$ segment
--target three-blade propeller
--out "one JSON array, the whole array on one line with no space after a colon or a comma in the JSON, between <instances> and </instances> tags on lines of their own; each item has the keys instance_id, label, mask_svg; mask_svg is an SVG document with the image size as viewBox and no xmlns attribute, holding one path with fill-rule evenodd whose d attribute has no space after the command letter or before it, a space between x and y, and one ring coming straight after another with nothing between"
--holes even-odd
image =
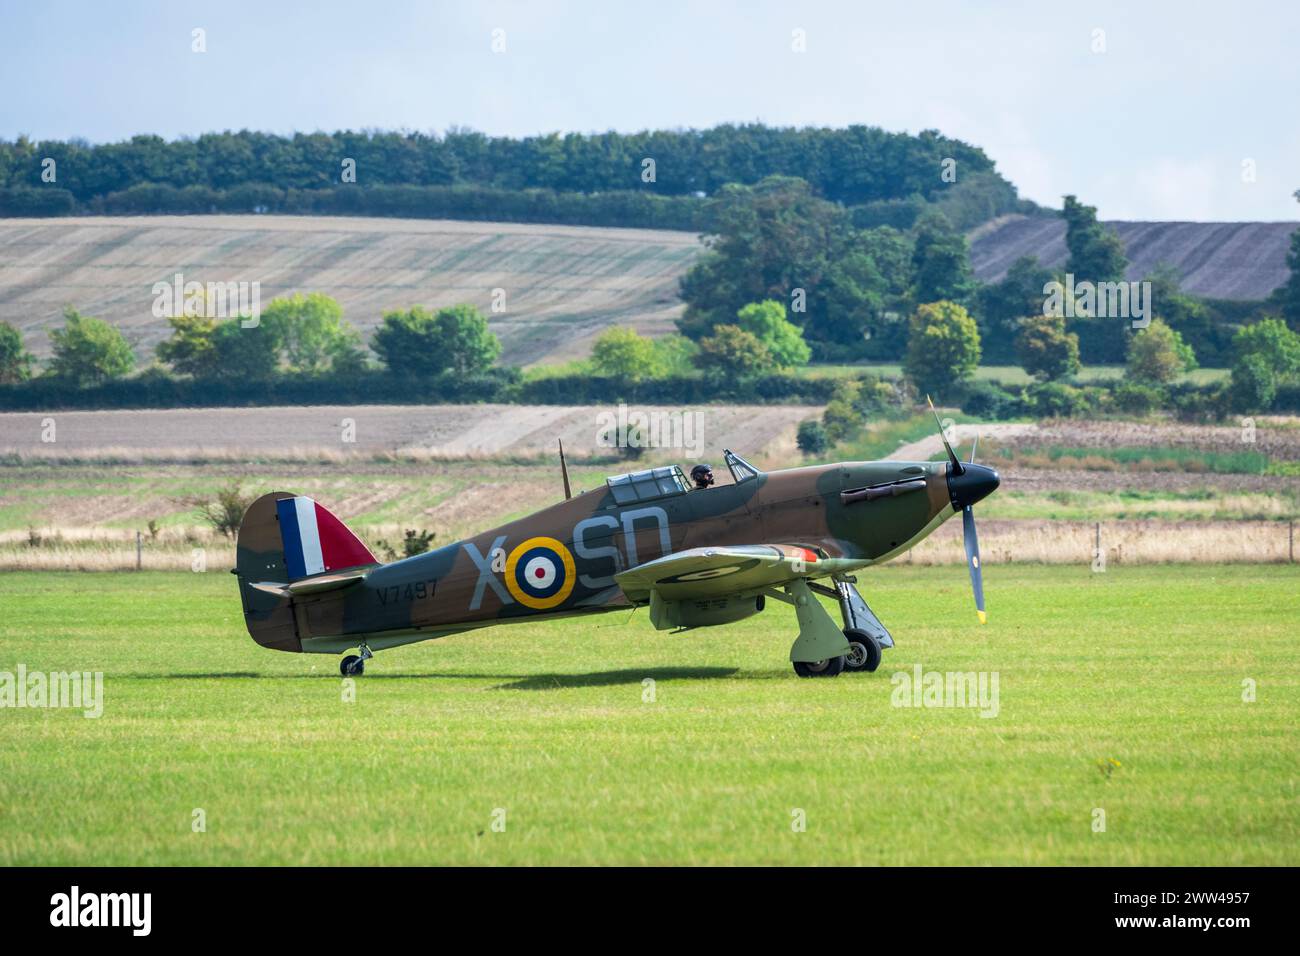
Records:
<instances>
[{"instance_id":1,"label":"three-blade propeller","mask_svg":"<svg viewBox=\"0 0 1300 956\"><path fill-rule=\"evenodd\" d=\"M972 506L968 505L963 508L963 535L966 557L979 621L982 625L987 623L978 536ZM978 438L977 436L972 446L969 462L974 464Z\"/></svg>"},{"instance_id":2,"label":"three-blade propeller","mask_svg":"<svg viewBox=\"0 0 1300 956\"><path fill-rule=\"evenodd\" d=\"M986 624L987 620L985 605L978 537L972 506L966 504L962 509L964 545L967 565L970 575L978 618L981 624ZM941 439L950 463L950 474L961 477L967 470L952 448L932 402L927 395L930 409L934 415ZM973 443L968 463L974 465L978 439L977 435Z\"/></svg>"}]
</instances>

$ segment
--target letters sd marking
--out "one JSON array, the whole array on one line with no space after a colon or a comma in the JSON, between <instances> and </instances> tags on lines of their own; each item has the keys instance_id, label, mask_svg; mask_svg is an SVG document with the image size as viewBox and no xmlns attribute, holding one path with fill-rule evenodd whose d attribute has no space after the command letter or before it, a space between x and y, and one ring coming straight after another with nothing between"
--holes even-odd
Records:
<instances>
[{"instance_id":1,"label":"letters sd marking","mask_svg":"<svg viewBox=\"0 0 1300 956\"><path fill-rule=\"evenodd\" d=\"M540 536L528 539L513 549L507 558L505 573L505 582L512 596L520 603L529 608L541 610L556 607L569 597L573 590L576 579L574 559L565 545L551 537Z\"/></svg>"}]
</instances>

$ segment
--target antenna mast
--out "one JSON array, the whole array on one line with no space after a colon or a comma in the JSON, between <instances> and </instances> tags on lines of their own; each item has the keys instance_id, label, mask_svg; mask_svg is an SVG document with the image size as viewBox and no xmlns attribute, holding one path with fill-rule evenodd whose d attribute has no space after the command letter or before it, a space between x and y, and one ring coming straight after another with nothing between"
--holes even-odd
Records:
<instances>
[{"instance_id":1,"label":"antenna mast","mask_svg":"<svg viewBox=\"0 0 1300 956\"><path fill-rule=\"evenodd\" d=\"M563 479L565 499L568 500L572 497L569 478L563 450L562 440L557 439L559 446L559 453Z\"/></svg>"}]
</instances>

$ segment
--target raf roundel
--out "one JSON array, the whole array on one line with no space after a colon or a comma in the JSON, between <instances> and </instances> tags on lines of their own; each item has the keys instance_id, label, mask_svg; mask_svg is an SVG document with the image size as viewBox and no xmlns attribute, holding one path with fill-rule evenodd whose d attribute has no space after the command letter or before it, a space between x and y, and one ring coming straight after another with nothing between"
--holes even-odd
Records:
<instances>
[{"instance_id":1,"label":"raf roundel","mask_svg":"<svg viewBox=\"0 0 1300 956\"><path fill-rule=\"evenodd\" d=\"M569 597L575 585L575 565L571 552L559 541L550 537L534 537L525 541L512 550L507 559L505 571L505 579L508 590L517 601L527 607L540 610L556 607Z\"/></svg>"}]
</instances>

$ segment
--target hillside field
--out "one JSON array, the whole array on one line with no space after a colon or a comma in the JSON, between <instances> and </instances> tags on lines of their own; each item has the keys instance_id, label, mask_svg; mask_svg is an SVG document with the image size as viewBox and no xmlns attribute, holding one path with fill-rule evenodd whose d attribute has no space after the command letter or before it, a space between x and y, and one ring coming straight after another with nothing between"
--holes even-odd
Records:
<instances>
[{"instance_id":1,"label":"hillside field","mask_svg":"<svg viewBox=\"0 0 1300 956\"><path fill-rule=\"evenodd\" d=\"M503 344L502 362L521 365L586 356L592 337L611 324L630 324L649 334L666 334L681 311L676 284L700 250L696 235L673 231L452 221L319 217L212 215L0 220L0 317L25 331L29 350L48 356L47 328L59 325L66 304L119 325L140 356L171 334L168 323L152 315L153 284L182 273L186 280L259 282L262 303L293 292L325 292L340 301L347 318L366 334L378 324L384 311L420 305L438 307L468 302L480 307ZM491 312L493 288L505 290L505 311Z\"/></svg>"},{"instance_id":2,"label":"hillside field","mask_svg":"<svg viewBox=\"0 0 1300 956\"><path fill-rule=\"evenodd\" d=\"M1286 259L1291 235L1300 225L1295 222L1156 222L1118 221L1102 223L1115 231L1125 245L1129 263L1126 279L1139 282L1163 263L1175 267L1184 290L1208 298L1230 300L1261 300L1287 281L1288 269ZM977 228L971 234L971 263L977 278L984 283L999 280L1017 259L1026 255L1035 256L1044 267L1062 269L1069 255L1065 242L1065 222L1058 217L1007 216Z\"/></svg>"},{"instance_id":3,"label":"hillside field","mask_svg":"<svg viewBox=\"0 0 1300 956\"><path fill-rule=\"evenodd\" d=\"M27 348L43 359L49 356L48 329L59 325L65 305L120 325L140 359L171 333L168 323L152 315L153 285L181 273L186 280L260 282L261 302L296 292L321 291L339 300L348 319L368 335L386 310L470 302L481 309L503 344L502 363L534 367L585 359L596 335L613 324L628 325L654 337L673 331L682 310L677 284L703 249L698 236L687 232L480 222L319 216L213 215L34 219L0 218L0 317L24 331ZM1285 279L1287 242L1295 223L1116 223L1133 263L1130 278L1138 279L1159 261L1178 268L1189 291L1218 298L1261 299ZM1063 222L1056 218L1007 217L972 232L971 262L981 281L997 280L1018 256L1031 253L1053 268L1064 263ZM505 290L504 311L492 311L494 289ZM1015 368L1008 382L1023 377Z\"/></svg>"}]
</instances>

